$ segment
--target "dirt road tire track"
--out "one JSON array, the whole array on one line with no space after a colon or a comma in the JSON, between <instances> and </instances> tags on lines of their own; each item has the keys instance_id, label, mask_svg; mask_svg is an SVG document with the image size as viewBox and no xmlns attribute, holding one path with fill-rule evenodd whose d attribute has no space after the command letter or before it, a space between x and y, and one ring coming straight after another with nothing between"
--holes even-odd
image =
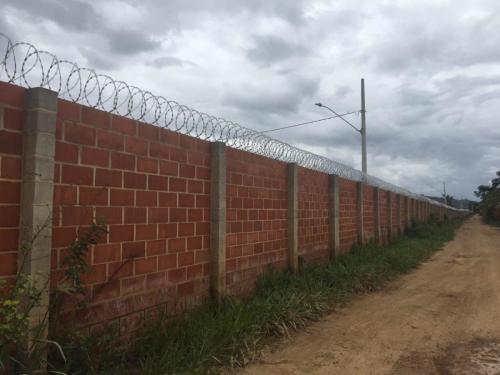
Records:
<instances>
[{"instance_id":1,"label":"dirt road tire track","mask_svg":"<svg viewBox=\"0 0 500 375\"><path fill-rule=\"evenodd\" d=\"M339 311L310 326L273 350L267 351L259 361L250 365L241 372L246 375L267 374L407 374L500 374L500 354L486 350L491 369L475 367L469 363L457 364L455 356L463 357L477 349L481 352L481 344L495 348L500 341L500 228L485 226L476 215L468 220L458 231L456 237L416 270L389 284L383 291L358 298ZM499 367L495 368L497 359Z\"/></svg>"}]
</instances>

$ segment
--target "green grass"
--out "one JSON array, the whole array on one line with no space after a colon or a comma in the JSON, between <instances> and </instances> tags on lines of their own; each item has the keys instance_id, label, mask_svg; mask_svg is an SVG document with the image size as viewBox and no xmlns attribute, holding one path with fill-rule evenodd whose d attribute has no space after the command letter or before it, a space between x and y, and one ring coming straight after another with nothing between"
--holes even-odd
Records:
<instances>
[{"instance_id":1,"label":"green grass","mask_svg":"<svg viewBox=\"0 0 500 375\"><path fill-rule=\"evenodd\" d=\"M320 318L355 295L379 290L388 281L415 268L454 236L455 230L462 221L449 221L443 224L434 224L417 225L406 234L387 247L381 247L372 244L354 249L349 254L339 257L334 264L305 266L297 275L287 272L270 272L259 280L255 295L247 301L237 302L229 299L220 307L209 305L198 308L178 318L157 323L139 339L132 351L126 354L127 364L115 363L110 370L105 372L152 374L202 374L219 372L223 366L241 366L255 356L265 343Z\"/></svg>"}]
</instances>

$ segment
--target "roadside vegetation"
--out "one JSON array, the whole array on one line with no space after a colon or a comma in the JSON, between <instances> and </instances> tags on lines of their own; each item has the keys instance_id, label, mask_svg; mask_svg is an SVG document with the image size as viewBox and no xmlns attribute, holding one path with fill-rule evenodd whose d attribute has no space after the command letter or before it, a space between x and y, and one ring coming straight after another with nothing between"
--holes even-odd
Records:
<instances>
[{"instance_id":1,"label":"roadside vegetation","mask_svg":"<svg viewBox=\"0 0 500 375\"><path fill-rule=\"evenodd\" d=\"M477 191L474 192L476 196L480 198L479 211L483 219L486 223L500 226L500 171L496 171L496 177L492 179L489 185L479 185Z\"/></svg>"},{"instance_id":2,"label":"roadside vegetation","mask_svg":"<svg viewBox=\"0 0 500 375\"><path fill-rule=\"evenodd\" d=\"M417 267L445 243L453 238L456 228L461 224L462 220L447 220L443 223L432 220L426 224L416 224L407 233L388 246L369 245L354 248L350 253L339 257L334 263L325 265L305 265L297 275L287 271L279 272L271 271L260 279L254 296L245 301L226 300L222 306L206 305L177 318L161 320L144 333L131 350L120 354L114 353L114 359L106 355L106 363L98 363L85 353L78 353L74 346L71 355L67 355L66 373L84 373L193 374L219 373L222 368L242 366L257 356L264 345L281 336L285 336L332 311L356 295L379 290L390 280Z\"/></svg>"}]
</instances>

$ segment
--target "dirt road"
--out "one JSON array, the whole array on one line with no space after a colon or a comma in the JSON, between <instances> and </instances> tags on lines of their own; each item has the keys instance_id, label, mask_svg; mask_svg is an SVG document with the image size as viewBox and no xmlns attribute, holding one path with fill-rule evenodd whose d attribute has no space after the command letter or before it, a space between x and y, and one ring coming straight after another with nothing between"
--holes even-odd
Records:
<instances>
[{"instance_id":1,"label":"dirt road","mask_svg":"<svg viewBox=\"0 0 500 375\"><path fill-rule=\"evenodd\" d=\"M477 216L470 219L458 231L456 238L415 271L402 277L380 292L358 298L344 308L307 328L273 350L268 350L258 362L250 365L241 372L246 375L263 374L447 374L500 374L500 229L483 225Z\"/></svg>"}]
</instances>

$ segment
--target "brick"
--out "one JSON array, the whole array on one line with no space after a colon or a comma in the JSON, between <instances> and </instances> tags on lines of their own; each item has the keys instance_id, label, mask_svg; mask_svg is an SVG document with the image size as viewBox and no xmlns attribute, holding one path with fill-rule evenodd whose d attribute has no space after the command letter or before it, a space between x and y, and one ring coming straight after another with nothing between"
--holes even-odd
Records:
<instances>
[{"instance_id":1,"label":"brick","mask_svg":"<svg viewBox=\"0 0 500 375\"><path fill-rule=\"evenodd\" d=\"M185 150L180 149L176 148L171 148L170 153L170 160L172 161L176 161L180 163L186 163L187 161L187 151Z\"/></svg>"},{"instance_id":2,"label":"brick","mask_svg":"<svg viewBox=\"0 0 500 375\"><path fill-rule=\"evenodd\" d=\"M95 174L95 186L118 187L122 187L123 173L124 172L111 170L97 168Z\"/></svg>"},{"instance_id":3,"label":"brick","mask_svg":"<svg viewBox=\"0 0 500 375\"><path fill-rule=\"evenodd\" d=\"M92 288L92 302L99 302L107 300L114 299L120 296L121 289L120 286L120 280L110 280L100 284L95 284Z\"/></svg>"},{"instance_id":4,"label":"brick","mask_svg":"<svg viewBox=\"0 0 500 375\"><path fill-rule=\"evenodd\" d=\"M79 122L81 119L81 110L82 106L76 103L60 99L58 101L57 116L60 120Z\"/></svg>"},{"instance_id":5,"label":"brick","mask_svg":"<svg viewBox=\"0 0 500 375\"><path fill-rule=\"evenodd\" d=\"M0 181L0 203L15 204L20 203L21 185L19 182Z\"/></svg>"},{"instance_id":6,"label":"brick","mask_svg":"<svg viewBox=\"0 0 500 375\"><path fill-rule=\"evenodd\" d=\"M186 252L182 253L179 253L178 256L178 266L181 267L188 266L194 264L194 252Z\"/></svg>"},{"instance_id":7,"label":"brick","mask_svg":"<svg viewBox=\"0 0 500 375\"><path fill-rule=\"evenodd\" d=\"M77 202L77 187L73 186L63 185L54 185L54 196L53 203L55 206L60 205L75 205Z\"/></svg>"},{"instance_id":8,"label":"brick","mask_svg":"<svg viewBox=\"0 0 500 375\"><path fill-rule=\"evenodd\" d=\"M195 231L195 227L194 223L179 223L178 226L178 236L181 237L191 236L194 235Z\"/></svg>"},{"instance_id":9,"label":"brick","mask_svg":"<svg viewBox=\"0 0 500 375\"><path fill-rule=\"evenodd\" d=\"M145 280L146 280L145 276L137 276L139 277L134 277L121 280L122 295L124 296L132 294L141 292L145 290Z\"/></svg>"},{"instance_id":10,"label":"brick","mask_svg":"<svg viewBox=\"0 0 500 375\"><path fill-rule=\"evenodd\" d=\"M133 207L135 208L125 208L124 211L124 222L125 224L136 223L145 223L146 221L146 212L147 212L146 208L139 208Z\"/></svg>"},{"instance_id":11,"label":"brick","mask_svg":"<svg viewBox=\"0 0 500 375\"><path fill-rule=\"evenodd\" d=\"M195 195L191 194L179 194L179 207L194 207L195 205Z\"/></svg>"},{"instance_id":12,"label":"brick","mask_svg":"<svg viewBox=\"0 0 500 375\"><path fill-rule=\"evenodd\" d=\"M57 141L56 140L55 150L55 154L54 159L59 162L74 163L78 163L78 146L73 144Z\"/></svg>"},{"instance_id":13,"label":"brick","mask_svg":"<svg viewBox=\"0 0 500 375\"><path fill-rule=\"evenodd\" d=\"M188 219L186 219L190 222L194 222L201 221L203 220L203 209L188 209Z\"/></svg>"},{"instance_id":14,"label":"brick","mask_svg":"<svg viewBox=\"0 0 500 375\"><path fill-rule=\"evenodd\" d=\"M177 267L177 254L165 254L167 255L162 255L158 256L158 270L163 270L175 268Z\"/></svg>"},{"instance_id":15,"label":"brick","mask_svg":"<svg viewBox=\"0 0 500 375\"><path fill-rule=\"evenodd\" d=\"M107 224L121 224L123 223L122 216L122 208L116 207L97 207L96 210L96 219L104 221Z\"/></svg>"},{"instance_id":16,"label":"brick","mask_svg":"<svg viewBox=\"0 0 500 375\"><path fill-rule=\"evenodd\" d=\"M169 282L178 283L186 280L186 268L182 268L178 269L172 269L168 271L167 277Z\"/></svg>"},{"instance_id":17,"label":"brick","mask_svg":"<svg viewBox=\"0 0 500 375\"><path fill-rule=\"evenodd\" d=\"M12 251L17 252L19 245L19 229L0 229L0 252L5 252Z\"/></svg>"},{"instance_id":18,"label":"brick","mask_svg":"<svg viewBox=\"0 0 500 375\"><path fill-rule=\"evenodd\" d=\"M134 191L132 190L110 189L110 204L113 206L133 206L134 204Z\"/></svg>"},{"instance_id":19,"label":"brick","mask_svg":"<svg viewBox=\"0 0 500 375\"><path fill-rule=\"evenodd\" d=\"M21 160L20 158L5 156L5 155L1 157L0 171L0 175L2 178L13 179L20 179L22 174Z\"/></svg>"},{"instance_id":20,"label":"brick","mask_svg":"<svg viewBox=\"0 0 500 375\"><path fill-rule=\"evenodd\" d=\"M146 175L130 172L124 172L124 186L125 188L138 189L145 189L146 187Z\"/></svg>"},{"instance_id":21,"label":"brick","mask_svg":"<svg viewBox=\"0 0 500 375\"><path fill-rule=\"evenodd\" d=\"M17 270L17 253L0 253L0 277L8 276L12 276L16 274Z\"/></svg>"},{"instance_id":22,"label":"brick","mask_svg":"<svg viewBox=\"0 0 500 375\"><path fill-rule=\"evenodd\" d=\"M160 142L163 143L167 143L171 145L178 146L180 141L179 142L180 135L179 133L166 129L160 129Z\"/></svg>"},{"instance_id":23,"label":"brick","mask_svg":"<svg viewBox=\"0 0 500 375\"><path fill-rule=\"evenodd\" d=\"M102 130L97 130L97 143L98 147L104 148L112 150L123 151L125 142L123 135Z\"/></svg>"},{"instance_id":24,"label":"brick","mask_svg":"<svg viewBox=\"0 0 500 375\"><path fill-rule=\"evenodd\" d=\"M201 235L196 237L191 237L187 239L187 249L190 250L197 250L203 248L203 244Z\"/></svg>"},{"instance_id":25,"label":"brick","mask_svg":"<svg viewBox=\"0 0 500 375\"><path fill-rule=\"evenodd\" d=\"M136 259L135 262L135 274L139 275L140 274L145 274L158 271L157 270L157 257L152 257L148 258L144 258Z\"/></svg>"},{"instance_id":26,"label":"brick","mask_svg":"<svg viewBox=\"0 0 500 375\"><path fill-rule=\"evenodd\" d=\"M145 224L143 225L137 225L136 228L136 240L145 240L152 239L156 238L157 228L156 224Z\"/></svg>"},{"instance_id":27,"label":"brick","mask_svg":"<svg viewBox=\"0 0 500 375\"><path fill-rule=\"evenodd\" d=\"M93 284L102 283L106 281L107 272L106 269L106 264L98 264L92 266L90 271L81 275L81 280L86 284Z\"/></svg>"},{"instance_id":28,"label":"brick","mask_svg":"<svg viewBox=\"0 0 500 375\"><path fill-rule=\"evenodd\" d=\"M147 141L133 137L127 137L125 140L125 149L127 152L139 155L147 156L148 154L149 144Z\"/></svg>"},{"instance_id":29,"label":"brick","mask_svg":"<svg viewBox=\"0 0 500 375\"><path fill-rule=\"evenodd\" d=\"M158 141L159 139L159 128L156 126L144 123L139 123L138 126L138 134L140 138L143 138L152 141Z\"/></svg>"},{"instance_id":30,"label":"brick","mask_svg":"<svg viewBox=\"0 0 500 375\"><path fill-rule=\"evenodd\" d=\"M178 176L179 174L179 164L175 162L163 160L159 160L159 173L163 175L174 176Z\"/></svg>"},{"instance_id":31,"label":"brick","mask_svg":"<svg viewBox=\"0 0 500 375\"><path fill-rule=\"evenodd\" d=\"M78 226L82 225L91 224L93 217L93 212L90 207L74 206L66 206L62 208L62 226L71 226L73 225Z\"/></svg>"},{"instance_id":32,"label":"brick","mask_svg":"<svg viewBox=\"0 0 500 375\"><path fill-rule=\"evenodd\" d=\"M6 129L21 130L23 129L24 119L24 113L22 110L18 110L9 108L4 108L4 126Z\"/></svg>"},{"instance_id":33,"label":"brick","mask_svg":"<svg viewBox=\"0 0 500 375\"><path fill-rule=\"evenodd\" d=\"M99 244L93 247L93 263L95 264L113 262L119 261L121 257L121 248L120 244Z\"/></svg>"},{"instance_id":34,"label":"brick","mask_svg":"<svg viewBox=\"0 0 500 375\"><path fill-rule=\"evenodd\" d=\"M141 241L137 242L133 242L125 243L122 245L123 247L122 259L129 259L133 258L144 257L145 255L145 243L144 241Z\"/></svg>"},{"instance_id":35,"label":"brick","mask_svg":"<svg viewBox=\"0 0 500 375\"><path fill-rule=\"evenodd\" d=\"M109 151L95 148L83 147L82 150L81 163L86 164L103 167L109 167Z\"/></svg>"},{"instance_id":36,"label":"brick","mask_svg":"<svg viewBox=\"0 0 500 375\"><path fill-rule=\"evenodd\" d=\"M148 211L148 222L151 223L165 223L169 221L169 213L168 208L149 208Z\"/></svg>"},{"instance_id":37,"label":"brick","mask_svg":"<svg viewBox=\"0 0 500 375\"><path fill-rule=\"evenodd\" d=\"M157 206L157 201L158 201L156 192L142 191L136 191L136 205L139 206Z\"/></svg>"},{"instance_id":38,"label":"brick","mask_svg":"<svg viewBox=\"0 0 500 375\"><path fill-rule=\"evenodd\" d=\"M81 114L82 118L82 122L97 127L104 129L108 129L110 126L110 113L92 108L82 106L82 112Z\"/></svg>"},{"instance_id":39,"label":"brick","mask_svg":"<svg viewBox=\"0 0 500 375\"><path fill-rule=\"evenodd\" d=\"M19 108L24 108L25 101L25 97L26 89L22 87L12 84L4 82L0 82L0 103L10 105Z\"/></svg>"},{"instance_id":40,"label":"brick","mask_svg":"<svg viewBox=\"0 0 500 375\"><path fill-rule=\"evenodd\" d=\"M135 135L136 133L136 122L133 120L122 116L112 115L111 118L111 128L116 131L129 135Z\"/></svg>"},{"instance_id":41,"label":"brick","mask_svg":"<svg viewBox=\"0 0 500 375\"><path fill-rule=\"evenodd\" d=\"M109 228L109 241L110 243L114 242L129 241L133 241L134 237L134 226L132 225L110 225Z\"/></svg>"},{"instance_id":42,"label":"brick","mask_svg":"<svg viewBox=\"0 0 500 375\"><path fill-rule=\"evenodd\" d=\"M0 130L0 153L20 155L22 154L22 138L21 133L8 131Z\"/></svg>"},{"instance_id":43,"label":"brick","mask_svg":"<svg viewBox=\"0 0 500 375\"><path fill-rule=\"evenodd\" d=\"M195 178L196 172L196 167L191 165L185 164L181 164L179 168L179 176L185 178L191 178L191 179Z\"/></svg>"},{"instance_id":44,"label":"brick","mask_svg":"<svg viewBox=\"0 0 500 375\"><path fill-rule=\"evenodd\" d=\"M167 247L167 251L168 253L181 252L186 250L186 242L184 238L171 238L173 239L168 239Z\"/></svg>"},{"instance_id":45,"label":"brick","mask_svg":"<svg viewBox=\"0 0 500 375\"><path fill-rule=\"evenodd\" d=\"M79 205L90 205L94 206L101 205L99 206L108 205L108 188L102 187L97 188L89 187L79 187Z\"/></svg>"},{"instance_id":46,"label":"brick","mask_svg":"<svg viewBox=\"0 0 500 375\"><path fill-rule=\"evenodd\" d=\"M191 281L189 281L178 285L177 294L178 298L181 298L186 296L191 295L194 293L194 283Z\"/></svg>"},{"instance_id":47,"label":"brick","mask_svg":"<svg viewBox=\"0 0 500 375\"><path fill-rule=\"evenodd\" d=\"M160 192L159 195L159 206L164 207L177 207L177 194L175 193L168 193Z\"/></svg>"},{"instance_id":48,"label":"brick","mask_svg":"<svg viewBox=\"0 0 500 375\"><path fill-rule=\"evenodd\" d=\"M187 279L190 280L200 278L203 276L203 265L199 264L195 264L197 265L192 265L187 267Z\"/></svg>"},{"instance_id":49,"label":"brick","mask_svg":"<svg viewBox=\"0 0 500 375\"><path fill-rule=\"evenodd\" d=\"M146 245L146 252L147 256L158 255L165 254L166 252L166 241L164 240L154 240L152 241L148 241ZM149 238L154 238L154 236L153 236Z\"/></svg>"},{"instance_id":50,"label":"brick","mask_svg":"<svg viewBox=\"0 0 500 375\"><path fill-rule=\"evenodd\" d=\"M154 159L137 157L137 171L140 172L144 172L156 174L158 171L158 161Z\"/></svg>"},{"instance_id":51,"label":"brick","mask_svg":"<svg viewBox=\"0 0 500 375\"><path fill-rule=\"evenodd\" d=\"M187 210L184 208L170 208L170 222L185 222L187 218Z\"/></svg>"},{"instance_id":52,"label":"brick","mask_svg":"<svg viewBox=\"0 0 500 375\"><path fill-rule=\"evenodd\" d=\"M210 206L210 200L208 195L196 195L196 207L199 208L209 208Z\"/></svg>"},{"instance_id":53,"label":"brick","mask_svg":"<svg viewBox=\"0 0 500 375\"><path fill-rule=\"evenodd\" d=\"M195 180L189 180L188 183L188 192L191 193L203 193L204 187L203 181Z\"/></svg>"},{"instance_id":54,"label":"brick","mask_svg":"<svg viewBox=\"0 0 500 375\"><path fill-rule=\"evenodd\" d=\"M169 178L169 191L176 192L186 192L187 184L186 180L185 179L175 178L171 178L173 177Z\"/></svg>"},{"instance_id":55,"label":"brick","mask_svg":"<svg viewBox=\"0 0 500 375\"><path fill-rule=\"evenodd\" d=\"M111 167L114 169L135 170L135 157L134 155L126 154L118 152L113 152L111 155Z\"/></svg>"},{"instance_id":56,"label":"brick","mask_svg":"<svg viewBox=\"0 0 500 375\"><path fill-rule=\"evenodd\" d=\"M168 190L168 177L160 176L148 175L148 189L151 190Z\"/></svg>"},{"instance_id":57,"label":"brick","mask_svg":"<svg viewBox=\"0 0 500 375\"><path fill-rule=\"evenodd\" d=\"M72 243L76 238L76 227L52 227L52 245L54 248L61 247L65 247Z\"/></svg>"},{"instance_id":58,"label":"brick","mask_svg":"<svg viewBox=\"0 0 500 375\"><path fill-rule=\"evenodd\" d=\"M123 261L110 263L108 263L108 279L120 279L126 277L132 276L133 274L133 262L129 260L128 260Z\"/></svg>"},{"instance_id":59,"label":"brick","mask_svg":"<svg viewBox=\"0 0 500 375\"><path fill-rule=\"evenodd\" d=\"M151 157L162 158L168 159L170 155L170 146L163 144L152 142L150 145L149 150L149 154Z\"/></svg>"},{"instance_id":60,"label":"brick","mask_svg":"<svg viewBox=\"0 0 500 375\"><path fill-rule=\"evenodd\" d=\"M146 287L148 290L153 289L159 288L164 286L166 281L166 273L164 272L156 272L158 273L153 273L146 275Z\"/></svg>"},{"instance_id":61,"label":"brick","mask_svg":"<svg viewBox=\"0 0 500 375\"><path fill-rule=\"evenodd\" d=\"M158 227L158 238L173 238L177 236L177 224L171 223L167 224L159 224Z\"/></svg>"},{"instance_id":62,"label":"brick","mask_svg":"<svg viewBox=\"0 0 500 375\"><path fill-rule=\"evenodd\" d=\"M92 146L96 144L96 129L86 126L74 123L67 122L69 123L65 123L64 132L64 140L70 142L75 143L81 145L90 145Z\"/></svg>"},{"instance_id":63,"label":"brick","mask_svg":"<svg viewBox=\"0 0 500 375\"><path fill-rule=\"evenodd\" d=\"M67 184L86 185L93 185L93 169L89 167L85 167L72 165L62 165L62 182Z\"/></svg>"}]
</instances>

